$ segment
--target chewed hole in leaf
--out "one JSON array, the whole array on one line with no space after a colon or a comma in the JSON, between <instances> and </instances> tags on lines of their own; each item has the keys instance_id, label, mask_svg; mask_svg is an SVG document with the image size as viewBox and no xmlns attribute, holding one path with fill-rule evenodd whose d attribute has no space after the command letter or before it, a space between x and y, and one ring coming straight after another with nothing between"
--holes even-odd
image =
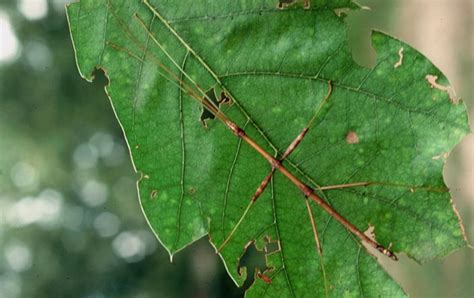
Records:
<instances>
[{"instance_id":1,"label":"chewed hole in leaf","mask_svg":"<svg viewBox=\"0 0 474 298\"><path fill-rule=\"evenodd\" d=\"M431 88L437 89L439 90L447 93L449 97L451 102L454 104L458 104L460 100L457 96L452 86L446 86L442 85L437 82L438 78L438 76L429 74L425 76L425 77Z\"/></svg>"},{"instance_id":2,"label":"chewed hole in leaf","mask_svg":"<svg viewBox=\"0 0 474 298\"><path fill-rule=\"evenodd\" d=\"M242 268L246 267L248 274L243 286L246 291L253 283L256 277L258 279L258 274L269 270L266 264L265 252L257 249L253 241L245 246L245 252L241 258L239 262L238 269L239 275L243 271Z\"/></svg>"},{"instance_id":3,"label":"chewed hole in leaf","mask_svg":"<svg viewBox=\"0 0 474 298\"><path fill-rule=\"evenodd\" d=\"M91 81L92 81L100 86L108 86L110 81L109 80L108 76L107 71L105 68L101 67L95 67L91 75Z\"/></svg>"},{"instance_id":4,"label":"chewed hole in leaf","mask_svg":"<svg viewBox=\"0 0 474 298\"><path fill-rule=\"evenodd\" d=\"M229 96L225 91L222 91L220 95L219 104L220 106L220 104L231 105L233 102L232 98L230 97Z\"/></svg>"},{"instance_id":5,"label":"chewed hole in leaf","mask_svg":"<svg viewBox=\"0 0 474 298\"><path fill-rule=\"evenodd\" d=\"M277 6L279 9L283 9L294 4L298 3L302 3L304 9L309 9L311 5L311 0L279 0Z\"/></svg>"},{"instance_id":6,"label":"chewed hole in leaf","mask_svg":"<svg viewBox=\"0 0 474 298\"><path fill-rule=\"evenodd\" d=\"M267 243L265 247L265 251L267 255L270 254L281 251L280 250L280 247L279 242L269 242L271 243Z\"/></svg>"},{"instance_id":7,"label":"chewed hole in leaf","mask_svg":"<svg viewBox=\"0 0 474 298\"><path fill-rule=\"evenodd\" d=\"M280 244L278 240L272 240L270 237L266 236L265 239L265 244L266 242L264 249L265 253L267 256L274 253L281 251L281 249Z\"/></svg>"},{"instance_id":8,"label":"chewed hole in leaf","mask_svg":"<svg viewBox=\"0 0 474 298\"><path fill-rule=\"evenodd\" d=\"M295 2L295 0L279 0L277 4L277 6L279 9L283 9L291 4Z\"/></svg>"},{"instance_id":9,"label":"chewed hole in leaf","mask_svg":"<svg viewBox=\"0 0 474 298\"><path fill-rule=\"evenodd\" d=\"M347 13L351 10L348 8L336 8L338 9L334 9L334 13L339 17L342 17L343 18L347 16Z\"/></svg>"},{"instance_id":10,"label":"chewed hole in leaf","mask_svg":"<svg viewBox=\"0 0 474 298\"><path fill-rule=\"evenodd\" d=\"M219 108L220 109L222 105L232 105L233 101L231 97L224 91L220 92L219 96L216 95L216 91L213 87L211 89L207 91L205 96L203 99L206 101L211 102L212 105ZM204 107L202 107L202 112L200 118L200 120L205 127L207 127L207 121L215 119L215 115L209 111L209 110Z\"/></svg>"},{"instance_id":11,"label":"chewed hole in leaf","mask_svg":"<svg viewBox=\"0 0 474 298\"><path fill-rule=\"evenodd\" d=\"M202 113L200 117L200 121L202 122L205 127L207 127L207 121L215 119L215 115L210 112L210 111L203 107L202 108ZM215 90L212 88L206 92L206 95L204 99L205 100L211 101L214 105L218 106L219 105L219 101L217 99L215 94Z\"/></svg>"}]
</instances>

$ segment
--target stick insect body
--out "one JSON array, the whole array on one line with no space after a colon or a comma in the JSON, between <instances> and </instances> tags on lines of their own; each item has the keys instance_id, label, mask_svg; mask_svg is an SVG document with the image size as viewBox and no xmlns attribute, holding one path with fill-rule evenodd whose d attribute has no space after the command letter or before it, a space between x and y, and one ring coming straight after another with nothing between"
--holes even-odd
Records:
<instances>
[{"instance_id":1,"label":"stick insect body","mask_svg":"<svg viewBox=\"0 0 474 298\"><path fill-rule=\"evenodd\" d=\"M250 202L237 223L224 241L216 251L221 252L232 237L244 219L250 209L256 202L258 198L263 192L270 181L275 171L278 171L289 179L301 192L304 198L311 200L318 205L341 224L354 235L383 254L395 260L398 260L397 256L389 249L381 245L373 239L366 235L341 215L314 191L319 190L371 185L376 183L364 182L330 186L315 189L304 183L286 168L282 164L285 159L291 154L304 138L310 129L323 105L328 101L332 91L332 84L328 81L328 94L322 102L319 108L306 126L302 130L286 150L279 160L267 152L217 106L209 97L206 93L181 67L151 32L139 15L135 13L134 18L145 31L150 39L158 46L160 50L190 83L185 82L169 68L164 65L157 57L150 53L146 54L158 65L159 69L158 73L164 78L172 83L196 101L213 115L217 119L227 127L235 136L239 138L256 151L260 155L267 160L271 167L270 173L265 177L253 196L250 200ZM306 199L306 202L317 247L321 254L322 248L317 234L315 221L312 216L311 207ZM142 58L125 49L107 41L108 46L116 50L124 52L131 56L144 62ZM127 34L139 47L143 48L136 39L125 24L121 23L121 26L125 26L125 30ZM157 11L153 8L145 0L145 4L149 6L153 12L155 16L160 17ZM226 94L231 100L235 101L223 86L221 86ZM195 55L193 51L190 52Z\"/></svg>"}]
</instances>

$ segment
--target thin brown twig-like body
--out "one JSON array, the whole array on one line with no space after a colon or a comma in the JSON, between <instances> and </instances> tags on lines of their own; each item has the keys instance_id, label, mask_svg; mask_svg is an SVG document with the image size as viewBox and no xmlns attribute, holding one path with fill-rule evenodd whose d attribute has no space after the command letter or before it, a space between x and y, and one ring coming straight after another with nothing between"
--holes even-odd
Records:
<instances>
[{"instance_id":1,"label":"thin brown twig-like body","mask_svg":"<svg viewBox=\"0 0 474 298\"><path fill-rule=\"evenodd\" d=\"M390 250L381 245L367 236L351 223L347 220L333 208L316 194L312 188L302 182L282 165L280 161L277 160L267 152L234 123L229 120L226 123L227 127L237 136L241 138L257 152L261 155L273 166L285 176L297 187L298 187L305 197L309 198L321 207L330 215L352 233L365 242L376 249L380 252L394 260L398 260L398 257Z\"/></svg>"},{"instance_id":2,"label":"thin brown twig-like body","mask_svg":"<svg viewBox=\"0 0 474 298\"><path fill-rule=\"evenodd\" d=\"M323 251L320 239L318 233L312 210L310 203L308 199L306 199L305 202L310 220L312 230L314 239L316 244L316 249L319 255L319 260L323 276L324 286L326 294L326 297L328 297L328 293L329 291L327 281L326 272L324 264L323 255Z\"/></svg>"},{"instance_id":3,"label":"thin brown twig-like body","mask_svg":"<svg viewBox=\"0 0 474 298\"><path fill-rule=\"evenodd\" d=\"M311 118L307 125L297 136L289 145L280 159L280 162L283 162L296 148L301 142L313 124L322 108L329 98L332 93L332 85L331 81L328 81L328 91L325 97L321 102L316 112ZM262 181L258 187L245 211L241 216L238 221L224 241L218 249L217 252L221 251L233 236L243 219L247 214L250 209L264 191L270 182L272 177L276 170L276 167L272 166L270 172Z\"/></svg>"},{"instance_id":4,"label":"thin brown twig-like body","mask_svg":"<svg viewBox=\"0 0 474 298\"><path fill-rule=\"evenodd\" d=\"M254 204L266 188L270 181L276 169L276 168L272 166L271 172L264 178L257 189L252 197L251 201L252 201Z\"/></svg>"},{"instance_id":5,"label":"thin brown twig-like body","mask_svg":"<svg viewBox=\"0 0 474 298\"><path fill-rule=\"evenodd\" d=\"M248 212L263 192L269 183L276 169L273 165L271 171L264 179L259 186L256 191L245 210L242 214L238 221L234 226L231 231L227 236L224 241L217 250L218 254L223 249L232 238L238 228L248 213ZM280 160L283 161L298 145L301 141L308 130L308 128L305 128L290 145L285 152Z\"/></svg>"},{"instance_id":6,"label":"thin brown twig-like body","mask_svg":"<svg viewBox=\"0 0 474 298\"><path fill-rule=\"evenodd\" d=\"M267 152L251 138L235 123L226 115L209 101L204 91L192 81L198 92L188 85L181 81L177 75L172 71L161 63L158 58L156 61L159 66L167 75L160 74L169 79L168 75L182 84L182 89L191 97L195 99L232 131L234 135L240 138L255 150L259 154L269 162L271 166L288 178L303 194L307 198L312 200L322 208L331 216L339 222L352 233L362 240L382 253L395 260L399 260L393 252L379 244L367 236L351 223L348 221L327 203L316 194L313 189L300 180L283 166L280 161L275 158ZM152 38L156 44L161 45L148 29L143 22L140 22L146 31ZM173 63L177 65L176 61L168 54L162 46L159 47ZM182 73L184 71L178 66L178 68ZM202 97L197 94L202 93ZM251 207L252 201L249 205ZM248 207L246 211L251 208ZM293 149L298 145L296 144Z\"/></svg>"},{"instance_id":7,"label":"thin brown twig-like body","mask_svg":"<svg viewBox=\"0 0 474 298\"><path fill-rule=\"evenodd\" d=\"M188 95L197 99L203 106L206 109L222 121L220 110L203 90L180 66L171 56L150 31L142 18L136 13L133 16L135 19L153 41L157 44L160 49L167 57L179 70L196 88L202 95L202 99L193 88L186 84L172 71L161 62L157 57L152 54L150 56L154 61L165 73L159 72L161 76L176 85L178 82L185 87L177 86L181 89ZM107 4L111 13L115 18L125 33L133 43L146 53L146 49L142 46L137 38L116 14L113 6L110 0L108 0ZM132 52L106 41L106 45L117 50L122 51L142 62L144 61Z\"/></svg>"},{"instance_id":8,"label":"thin brown twig-like body","mask_svg":"<svg viewBox=\"0 0 474 298\"><path fill-rule=\"evenodd\" d=\"M296 148L300 143L310 128L306 127L302 131L288 147L284 153L279 162L283 162ZM252 198L252 200L254 203L263 192L268 185L276 169L273 165L271 171L265 178L264 178L261 184L260 184Z\"/></svg>"},{"instance_id":9,"label":"thin brown twig-like body","mask_svg":"<svg viewBox=\"0 0 474 298\"><path fill-rule=\"evenodd\" d=\"M292 153L301 142L312 126L317 118L323 107L327 102L331 95L333 90L331 81L328 81L328 91L326 95L320 104L317 110L312 117L305 128L301 131L288 147L285 151L280 160L282 162ZM271 172L266 176L258 188L256 192L252 198L253 201L256 201L263 192L269 183L276 169L276 168L272 166Z\"/></svg>"}]
</instances>

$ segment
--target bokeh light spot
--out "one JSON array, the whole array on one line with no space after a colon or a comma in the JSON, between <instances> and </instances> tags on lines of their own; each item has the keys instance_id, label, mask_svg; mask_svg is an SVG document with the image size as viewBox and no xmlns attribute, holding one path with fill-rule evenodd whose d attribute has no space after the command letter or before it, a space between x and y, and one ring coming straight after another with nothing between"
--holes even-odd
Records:
<instances>
[{"instance_id":1,"label":"bokeh light spot","mask_svg":"<svg viewBox=\"0 0 474 298\"><path fill-rule=\"evenodd\" d=\"M19 42L14 32L7 14L0 10L0 63L15 60L19 55L20 47Z\"/></svg>"},{"instance_id":2,"label":"bokeh light spot","mask_svg":"<svg viewBox=\"0 0 474 298\"><path fill-rule=\"evenodd\" d=\"M19 161L11 168L10 172L10 176L12 181L18 188L22 188L29 187L34 188L38 185L39 175L35 167L33 167L30 163L23 161Z\"/></svg>"},{"instance_id":3,"label":"bokeh light spot","mask_svg":"<svg viewBox=\"0 0 474 298\"><path fill-rule=\"evenodd\" d=\"M157 241L153 234L148 231L144 231L133 232L129 231L125 231L121 233L114 239L112 243L112 247L116 255L121 258L130 263L137 262L141 260L146 256L152 254L156 250L157 246Z\"/></svg>"},{"instance_id":4,"label":"bokeh light spot","mask_svg":"<svg viewBox=\"0 0 474 298\"><path fill-rule=\"evenodd\" d=\"M104 212L100 214L95 218L93 225L96 230L101 237L109 237L113 236L118 233L119 229L120 221L118 217L116 215L109 212Z\"/></svg>"},{"instance_id":5,"label":"bokeh light spot","mask_svg":"<svg viewBox=\"0 0 474 298\"><path fill-rule=\"evenodd\" d=\"M38 41L30 41L25 44L25 51L26 59L28 63L34 70L39 71L46 71L51 67L53 60L51 51L47 45L42 42Z\"/></svg>"},{"instance_id":6,"label":"bokeh light spot","mask_svg":"<svg viewBox=\"0 0 474 298\"><path fill-rule=\"evenodd\" d=\"M14 244L7 244L4 249L4 255L7 262L11 269L17 272L22 272L27 270L31 268L33 256L29 248L22 244L16 243Z\"/></svg>"},{"instance_id":7,"label":"bokeh light spot","mask_svg":"<svg viewBox=\"0 0 474 298\"><path fill-rule=\"evenodd\" d=\"M73 154L73 159L77 166L81 169L88 169L96 166L98 157L98 152L96 148L95 147L88 144L80 144L75 150Z\"/></svg>"},{"instance_id":8,"label":"bokeh light spot","mask_svg":"<svg viewBox=\"0 0 474 298\"><path fill-rule=\"evenodd\" d=\"M135 233L126 231L121 233L113 240L112 245L113 249L117 256L124 259L128 262L137 262L143 259L145 255L146 250L146 246L144 241Z\"/></svg>"},{"instance_id":9,"label":"bokeh light spot","mask_svg":"<svg viewBox=\"0 0 474 298\"><path fill-rule=\"evenodd\" d=\"M45 17L47 15L48 11L48 5L46 0L20 0L18 4L18 8L25 18L32 21L41 19Z\"/></svg>"},{"instance_id":10,"label":"bokeh light spot","mask_svg":"<svg viewBox=\"0 0 474 298\"><path fill-rule=\"evenodd\" d=\"M106 157L111 155L114 149L114 142L113 138L110 134L102 132L97 132L91 138L90 137L89 144L97 149L100 157Z\"/></svg>"},{"instance_id":11,"label":"bokeh light spot","mask_svg":"<svg viewBox=\"0 0 474 298\"><path fill-rule=\"evenodd\" d=\"M107 199L109 193L107 185L95 180L88 180L84 185L81 190L81 197L82 201L88 205L88 206L93 207L99 206L105 203Z\"/></svg>"},{"instance_id":12,"label":"bokeh light spot","mask_svg":"<svg viewBox=\"0 0 474 298\"><path fill-rule=\"evenodd\" d=\"M0 276L0 297L7 297L12 298L19 297L19 296L21 292L22 281L20 277L17 273L11 272L7 273L5 273L1 275Z\"/></svg>"},{"instance_id":13,"label":"bokeh light spot","mask_svg":"<svg viewBox=\"0 0 474 298\"><path fill-rule=\"evenodd\" d=\"M11 226L18 227L25 226L30 224L37 223L41 226L47 228L55 227L57 224L61 213L63 201L62 195L58 192L50 189L46 189L40 193L40 195L36 197L26 197L13 204L8 210L6 214L6 222Z\"/></svg>"}]
</instances>

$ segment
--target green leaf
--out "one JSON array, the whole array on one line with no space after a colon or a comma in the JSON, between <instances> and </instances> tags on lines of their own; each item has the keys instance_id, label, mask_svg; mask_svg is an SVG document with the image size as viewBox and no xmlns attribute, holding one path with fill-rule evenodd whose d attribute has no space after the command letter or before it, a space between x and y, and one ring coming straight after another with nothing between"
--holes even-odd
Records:
<instances>
[{"instance_id":1,"label":"green leaf","mask_svg":"<svg viewBox=\"0 0 474 298\"><path fill-rule=\"evenodd\" d=\"M278 0L251 1L163 0L149 1L149 6L137 0L83 0L68 7L68 17L80 75L90 81L96 68L104 69L110 81L106 89L127 140L135 168L143 176L138 183L141 204L149 224L171 256L206 234L215 247L219 247L234 229L258 186L271 169L269 163L210 114L203 113L203 108L175 83L163 77L162 63L188 85L194 80L208 94L225 92L232 102L220 103L220 109L268 152L278 157L307 124L328 93L328 81L332 82L332 94L305 138L284 163L287 169L311 187L367 182L375 182L363 187L340 188L316 192L362 232L372 226L378 242L421 262L446 255L455 249L466 245L460 224L443 181L442 172L446 155L469 131L465 106L456 102L443 87L448 84L446 78L421 54L401 41L378 32L372 32L372 42L379 56L373 69L362 68L353 61L348 44L347 27L333 9L356 6L349 1L312 1L310 9L303 9L302 1L278 10ZM318 251L305 198L298 188L277 171L269 185L244 218L220 254L231 277L240 286L246 278L246 271L238 266L246 246L253 240L259 249L268 249L266 277L257 278L247 294L251 296L404 296L403 292L355 236L316 204L310 204L322 250ZM148 28L149 32L139 23L141 19Z\"/></svg>"}]
</instances>

